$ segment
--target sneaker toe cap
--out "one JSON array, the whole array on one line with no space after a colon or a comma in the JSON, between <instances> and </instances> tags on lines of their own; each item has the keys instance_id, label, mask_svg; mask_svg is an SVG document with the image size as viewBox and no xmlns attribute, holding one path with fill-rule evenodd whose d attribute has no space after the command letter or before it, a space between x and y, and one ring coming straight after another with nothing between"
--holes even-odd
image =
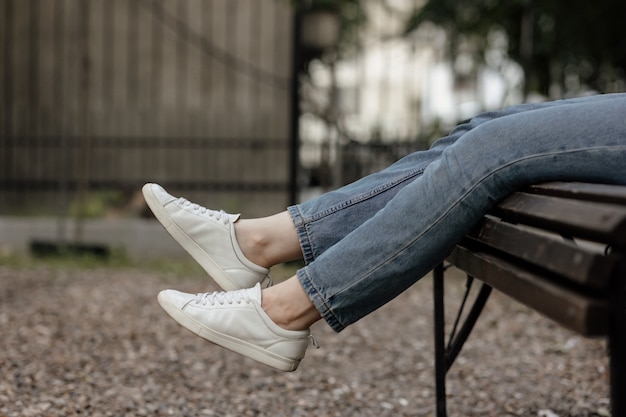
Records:
<instances>
[{"instance_id":1,"label":"sneaker toe cap","mask_svg":"<svg viewBox=\"0 0 626 417\"><path fill-rule=\"evenodd\" d=\"M153 183L149 183L144 186L144 188L147 188L152 194L160 203L164 205L176 199L173 195L169 194L164 188L157 184Z\"/></svg>"},{"instance_id":2,"label":"sneaker toe cap","mask_svg":"<svg viewBox=\"0 0 626 417\"><path fill-rule=\"evenodd\" d=\"M182 310L187 303L193 298L193 295L174 290L162 290L158 295L158 300L160 304L164 307L171 306L177 309Z\"/></svg>"}]
</instances>

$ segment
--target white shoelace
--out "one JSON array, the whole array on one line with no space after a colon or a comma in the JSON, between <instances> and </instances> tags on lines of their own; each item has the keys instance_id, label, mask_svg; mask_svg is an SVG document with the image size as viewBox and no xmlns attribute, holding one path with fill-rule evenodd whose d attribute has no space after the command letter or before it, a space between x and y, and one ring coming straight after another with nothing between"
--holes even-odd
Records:
<instances>
[{"instance_id":1,"label":"white shoelace","mask_svg":"<svg viewBox=\"0 0 626 417\"><path fill-rule=\"evenodd\" d=\"M252 300L247 289L233 291L223 292L201 293L196 294L194 301L195 304L210 305L214 305L218 304L222 305L227 304L235 304L248 303Z\"/></svg>"},{"instance_id":2,"label":"white shoelace","mask_svg":"<svg viewBox=\"0 0 626 417\"><path fill-rule=\"evenodd\" d=\"M198 211L202 214L205 214L214 219L221 222L226 225L229 223L231 217L232 216L222 210L217 211L215 210L208 209L195 203L190 202L184 198L180 197L179 199L179 203L188 208L194 211Z\"/></svg>"}]
</instances>

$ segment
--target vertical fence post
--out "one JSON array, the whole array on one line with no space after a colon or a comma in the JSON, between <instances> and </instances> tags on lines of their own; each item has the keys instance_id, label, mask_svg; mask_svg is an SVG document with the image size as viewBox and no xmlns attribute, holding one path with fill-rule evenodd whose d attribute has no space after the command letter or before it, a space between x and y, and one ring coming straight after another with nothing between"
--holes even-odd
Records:
<instances>
[{"instance_id":1,"label":"vertical fence post","mask_svg":"<svg viewBox=\"0 0 626 417\"><path fill-rule=\"evenodd\" d=\"M293 15L292 40L292 59L290 95L291 99L289 138L290 142L289 153L289 205L296 204L298 199L299 155L300 144L299 129L300 107L299 82L299 76L301 68L301 14L297 6L294 6Z\"/></svg>"},{"instance_id":2,"label":"vertical fence post","mask_svg":"<svg viewBox=\"0 0 626 417\"><path fill-rule=\"evenodd\" d=\"M9 192L12 179L13 163L11 157L13 153L13 128L12 124L13 120L13 72L14 34L13 36L14 24L13 17L14 7L13 0L6 0L3 12L4 27L3 61L4 68L3 81L3 105L4 109L0 112L4 116L0 120L0 133L2 136L0 144L1 151L0 170L0 178L4 183L6 192L0 192L0 196L5 197ZM0 203L5 204L9 202L11 198L8 198L4 201L0 201Z\"/></svg>"},{"instance_id":3,"label":"vertical fence post","mask_svg":"<svg viewBox=\"0 0 626 417\"><path fill-rule=\"evenodd\" d=\"M77 97L81 104L79 113L81 118L79 131L80 139L80 146L79 161L77 161L77 202L78 206L75 220L74 239L75 243L80 243L83 239L84 219L86 215L87 206L87 202L89 194L92 145L92 138L90 124L90 38L89 34L90 28L90 9L88 1L79 2L78 21L78 32L81 39L78 57L78 69L80 77L78 92Z\"/></svg>"}]
</instances>

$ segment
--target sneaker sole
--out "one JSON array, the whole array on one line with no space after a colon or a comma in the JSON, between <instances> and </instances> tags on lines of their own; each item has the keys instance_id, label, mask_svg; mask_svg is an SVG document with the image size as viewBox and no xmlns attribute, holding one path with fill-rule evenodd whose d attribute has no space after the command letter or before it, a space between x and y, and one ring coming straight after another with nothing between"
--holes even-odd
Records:
<instances>
[{"instance_id":1,"label":"sneaker sole","mask_svg":"<svg viewBox=\"0 0 626 417\"><path fill-rule=\"evenodd\" d=\"M143 185L142 191L145 200L151 210L157 219L165 229L192 257L208 274L216 283L219 287L225 291L230 291L242 289L242 287L230 279L226 273L221 268L204 249L200 246L175 223L163 207L152 191L150 184Z\"/></svg>"},{"instance_id":2,"label":"sneaker sole","mask_svg":"<svg viewBox=\"0 0 626 417\"><path fill-rule=\"evenodd\" d=\"M296 370L301 360L296 360L277 355L262 348L247 342L208 328L185 314L178 308L170 302L168 298L159 293L158 297L158 301L162 308L180 325L202 338L222 347L284 372L291 372Z\"/></svg>"}]
</instances>

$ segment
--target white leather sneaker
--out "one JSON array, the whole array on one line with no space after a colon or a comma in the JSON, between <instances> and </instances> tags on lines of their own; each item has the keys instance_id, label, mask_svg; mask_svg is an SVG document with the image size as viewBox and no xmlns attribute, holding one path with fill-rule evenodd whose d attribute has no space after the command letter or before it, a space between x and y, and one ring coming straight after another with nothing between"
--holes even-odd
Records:
<instances>
[{"instance_id":1,"label":"white leather sneaker","mask_svg":"<svg viewBox=\"0 0 626 417\"><path fill-rule=\"evenodd\" d=\"M258 283L254 288L228 292L203 293L194 295L173 290L164 290L159 293L158 298L159 303L168 314L181 325L201 337L223 347L282 371L292 371L296 370L312 338L309 330L299 331L286 330L275 324L264 311L261 304L262 298L261 288Z\"/></svg>"},{"instance_id":2,"label":"white leather sneaker","mask_svg":"<svg viewBox=\"0 0 626 417\"><path fill-rule=\"evenodd\" d=\"M142 190L145 200L155 216L174 239L194 258L222 289L228 291L252 287L259 282L264 289L272 284L269 274L269 269L255 264L246 258L237 242L234 225L239 218L238 214L229 214L222 211L210 210L181 198L173 197L157 184L148 183L144 185Z\"/></svg>"}]
</instances>

